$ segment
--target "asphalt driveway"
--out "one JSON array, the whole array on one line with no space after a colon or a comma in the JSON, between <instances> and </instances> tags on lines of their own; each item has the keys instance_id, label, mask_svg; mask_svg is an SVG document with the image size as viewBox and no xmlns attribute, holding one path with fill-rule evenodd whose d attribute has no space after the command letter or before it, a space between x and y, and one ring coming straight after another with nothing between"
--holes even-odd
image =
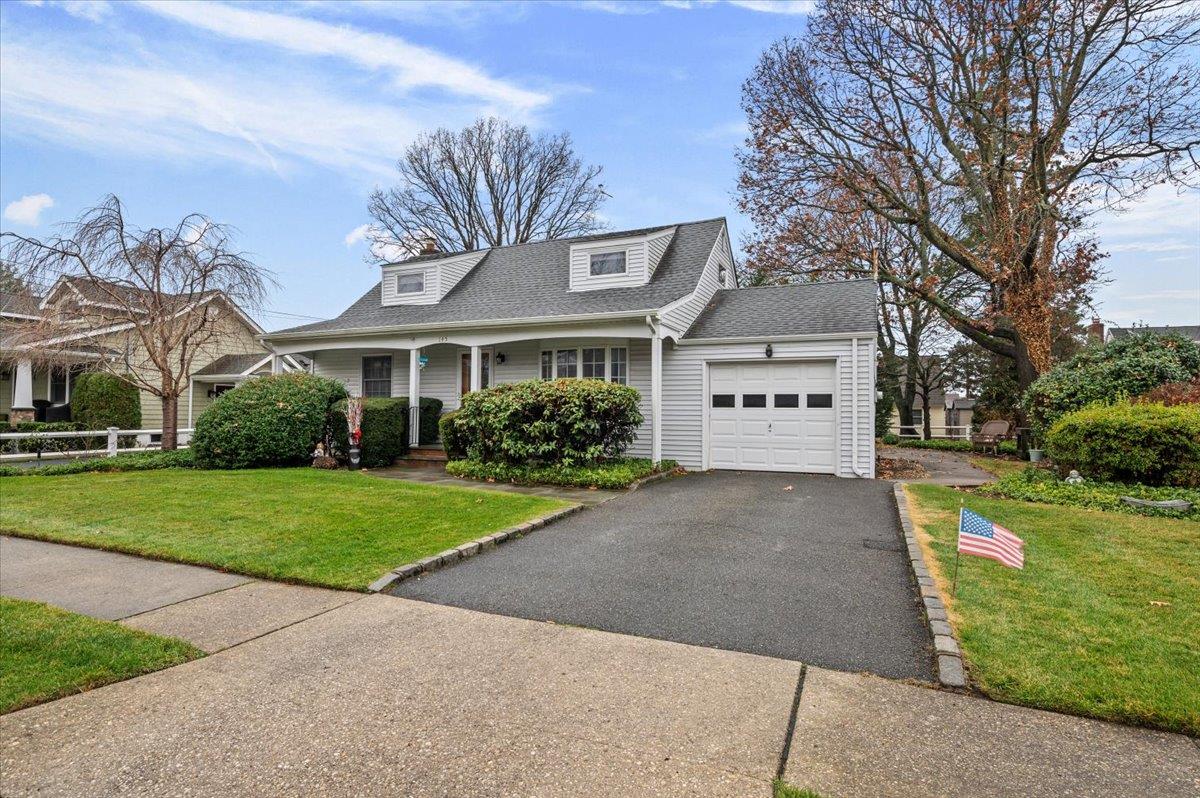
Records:
<instances>
[{"instance_id":1,"label":"asphalt driveway","mask_svg":"<svg viewBox=\"0 0 1200 798\"><path fill-rule=\"evenodd\" d=\"M893 678L933 679L931 645L903 551L889 482L815 476L741 472L716 472L690 475L619 497L452 567L398 584L393 595L529 619L550 621L679 642L790 659L837 670L865 671Z\"/></svg>"}]
</instances>

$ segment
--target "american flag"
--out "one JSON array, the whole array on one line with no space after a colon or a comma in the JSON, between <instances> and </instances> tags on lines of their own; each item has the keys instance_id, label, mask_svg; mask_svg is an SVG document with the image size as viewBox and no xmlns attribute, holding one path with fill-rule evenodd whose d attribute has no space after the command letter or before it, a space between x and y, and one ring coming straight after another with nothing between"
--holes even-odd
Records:
<instances>
[{"instance_id":1,"label":"american flag","mask_svg":"<svg viewBox=\"0 0 1200 798\"><path fill-rule=\"evenodd\" d=\"M958 548L959 552L990 558L1010 567L1023 568L1024 560L1023 548L1024 542L1009 530L964 507L960 509L960 518Z\"/></svg>"}]
</instances>

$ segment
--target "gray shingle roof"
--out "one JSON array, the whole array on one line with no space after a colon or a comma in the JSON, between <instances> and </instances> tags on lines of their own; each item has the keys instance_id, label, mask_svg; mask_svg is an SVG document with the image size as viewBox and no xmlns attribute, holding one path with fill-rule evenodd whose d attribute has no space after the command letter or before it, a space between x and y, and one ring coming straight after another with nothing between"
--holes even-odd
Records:
<instances>
[{"instance_id":1,"label":"gray shingle roof","mask_svg":"<svg viewBox=\"0 0 1200 798\"><path fill-rule=\"evenodd\" d=\"M219 357L201 369L195 372L193 376L222 375L240 374L267 357L267 352L256 352L258 353L227 354Z\"/></svg>"},{"instance_id":2,"label":"gray shingle roof","mask_svg":"<svg viewBox=\"0 0 1200 798\"><path fill-rule=\"evenodd\" d=\"M1113 327L1110 332L1113 338L1119 338L1131 335L1152 333L1160 335L1177 334L1194 341L1200 342L1200 325L1181 325L1177 326L1153 326L1126 328Z\"/></svg>"},{"instance_id":3,"label":"gray shingle roof","mask_svg":"<svg viewBox=\"0 0 1200 798\"><path fill-rule=\"evenodd\" d=\"M397 326L575 315L656 309L691 293L725 222L723 218L568 239L530 243L492 249L438 304L381 307L381 284L377 284L337 318L278 331L282 333L324 332ZM675 226L679 228L650 281L646 286L579 292L569 292L569 250L572 243L642 234Z\"/></svg>"},{"instance_id":4,"label":"gray shingle roof","mask_svg":"<svg viewBox=\"0 0 1200 798\"><path fill-rule=\"evenodd\" d=\"M685 340L849 333L874 331L876 327L876 284L870 280L850 280L834 282L805 283L723 290L717 293L686 335Z\"/></svg>"}]
</instances>

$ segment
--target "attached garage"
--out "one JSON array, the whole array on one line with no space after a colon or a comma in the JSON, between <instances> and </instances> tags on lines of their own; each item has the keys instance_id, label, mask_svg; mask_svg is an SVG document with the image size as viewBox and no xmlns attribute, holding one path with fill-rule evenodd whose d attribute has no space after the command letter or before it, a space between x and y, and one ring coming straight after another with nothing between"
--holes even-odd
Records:
<instances>
[{"instance_id":1,"label":"attached garage","mask_svg":"<svg viewBox=\"0 0 1200 798\"><path fill-rule=\"evenodd\" d=\"M836 473L836 360L794 361L763 360L711 364L709 369L708 420L709 463L712 468L727 469Z\"/></svg>"},{"instance_id":2,"label":"attached garage","mask_svg":"<svg viewBox=\"0 0 1200 798\"><path fill-rule=\"evenodd\" d=\"M875 284L867 280L720 290L690 329L663 352L663 454L690 468L817 473L864 478L874 477L875 319Z\"/></svg>"}]
</instances>

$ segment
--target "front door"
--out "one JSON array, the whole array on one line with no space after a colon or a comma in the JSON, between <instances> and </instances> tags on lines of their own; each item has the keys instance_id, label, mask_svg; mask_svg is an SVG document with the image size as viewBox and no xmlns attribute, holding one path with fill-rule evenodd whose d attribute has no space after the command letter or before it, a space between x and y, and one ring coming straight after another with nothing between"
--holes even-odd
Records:
<instances>
[{"instance_id":1,"label":"front door","mask_svg":"<svg viewBox=\"0 0 1200 798\"><path fill-rule=\"evenodd\" d=\"M469 392L471 383L470 377L471 373L471 355L469 351L460 353L460 396ZM490 388L491 350L481 350L481 388Z\"/></svg>"}]
</instances>

